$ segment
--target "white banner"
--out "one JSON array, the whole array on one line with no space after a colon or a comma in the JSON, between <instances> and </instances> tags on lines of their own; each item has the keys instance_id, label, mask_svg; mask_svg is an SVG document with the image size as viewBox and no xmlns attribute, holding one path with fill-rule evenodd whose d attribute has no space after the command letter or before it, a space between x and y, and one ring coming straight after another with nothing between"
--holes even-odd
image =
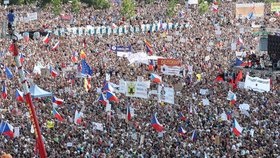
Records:
<instances>
[{"instance_id":1,"label":"white banner","mask_svg":"<svg viewBox=\"0 0 280 158\"><path fill-rule=\"evenodd\" d=\"M126 92L126 82L124 80L120 80L119 83L119 93L121 93L125 94Z\"/></svg>"},{"instance_id":2,"label":"white banner","mask_svg":"<svg viewBox=\"0 0 280 158\"><path fill-rule=\"evenodd\" d=\"M188 0L188 4L198 4L198 0Z\"/></svg>"},{"instance_id":3,"label":"white banner","mask_svg":"<svg viewBox=\"0 0 280 158\"><path fill-rule=\"evenodd\" d=\"M260 92L266 92L270 91L270 79L262 79L258 77L251 77L248 75L247 74L245 81L244 87L245 89L249 89Z\"/></svg>"},{"instance_id":4,"label":"white banner","mask_svg":"<svg viewBox=\"0 0 280 158\"><path fill-rule=\"evenodd\" d=\"M166 75L173 75L183 77L184 73L183 74L184 70L184 69L178 66L168 66L165 65L161 66L161 72Z\"/></svg>"},{"instance_id":5,"label":"white banner","mask_svg":"<svg viewBox=\"0 0 280 158\"><path fill-rule=\"evenodd\" d=\"M37 12L33 12L35 13L27 13L27 16L30 21L35 20L37 20Z\"/></svg>"},{"instance_id":6,"label":"white banner","mask_svg":"<svg viewBox=\"0 0 280 158\"><path fill-rule=\"evenodd\" d=\"M125 86L125 92L126 96L133 97L143 98L147 99L148 97L148 90L150 87L150 81L138 82L136 82L126 81Z\"/></svg>"},{"instance_id":7,"label":"white banner","mask_svg":"<svg viewBox=\"0 0 280 158\"><path fill-rule=\"evenodd\" d=\"M173 88L158 86L158 98L159 102L163 101L164 102L172 104L174 104L174 88Z\"/></svg>"}]
</instances>

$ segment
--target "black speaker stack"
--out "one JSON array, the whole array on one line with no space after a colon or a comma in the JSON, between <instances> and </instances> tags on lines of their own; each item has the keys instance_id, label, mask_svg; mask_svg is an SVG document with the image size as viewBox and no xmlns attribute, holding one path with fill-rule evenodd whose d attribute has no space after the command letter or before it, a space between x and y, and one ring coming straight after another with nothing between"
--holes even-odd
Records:
<instances>
[{"instance_id":1,"label":"black speaker stack","mask_svg":"<svg viewBox=\"0 0 280 158\"><path fill-rule=\"evenodd\" d=\"M276 35L268 35L268 44L267 46L268 54L270 57L271 62L272 60L272 67L273 69L277 69L277 64L280 59L280 36Z\"/></svg>"}]
</instances>

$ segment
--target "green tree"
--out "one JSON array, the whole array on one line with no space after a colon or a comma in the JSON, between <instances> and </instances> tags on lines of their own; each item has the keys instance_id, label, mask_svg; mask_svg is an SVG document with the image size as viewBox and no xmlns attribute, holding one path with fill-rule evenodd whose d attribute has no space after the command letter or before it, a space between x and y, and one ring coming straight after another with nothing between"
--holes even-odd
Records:
<instances>
[{"instance_id":1,"label":"green tree","mask_svg":"<svg viewBox=\"0 0 280 158\"><path fill-rule=\"evenodd\" d=\"M134 0L124 0L122 1L121 14L127 18L130 18L134 16L135 14L135 4Z\"/></svg>"},{"instance_id":2,"label":"green tree","mask_svg":"<svg viewBox=\"0 0 280 158\"><path fill-rule=\"evenodd\" d=\"M51 0L52 6L53 6L53 10L55 14L55 15L59 15L61 11L61 0Z\"/></svg>"},{"instance_id":3,"label":"green tree","mask_svg":"<svg viewBox=\"0 0 280 158\"><path fill-rule=\"evenodd\" d=\"M80 9L80 6L81 4L79 0L73 0L72 3L72 11L75 13L79 13Z\"/></svg>"},{"instance_id":4,"label":"green tree","mask_svg":"<svg viewBox=\"0 0 280 158\"><path fill-rule=\"evenodd\" d=\"M108 0L81 0L81 2L85 3L90 6L92 6L96 9L105 9L110 8L111 5L110 4Z\"/></svg>"},{"instance_id":5,"label":"green tree","mask_svg":"<svg viewBox=\"0 0 280 158\"><path fill-rule=\"evenodd\" d=\"M167 14L169 17L173 17L177 12L176 11L176 6L178 2L178 0L170 0L168 3Z\"/></svg>"},{"instance_id":6,"label":"green tree","mask_svg":"<svg viewBox=\"0 0 280 158\"><path fill-rule=\"evenodd\" d=\"M199 13L203 14L208 11L209 7L209 5L207 1L202 0L201 2L200 0L199 7Z\"/></svg>"}]
</instances>

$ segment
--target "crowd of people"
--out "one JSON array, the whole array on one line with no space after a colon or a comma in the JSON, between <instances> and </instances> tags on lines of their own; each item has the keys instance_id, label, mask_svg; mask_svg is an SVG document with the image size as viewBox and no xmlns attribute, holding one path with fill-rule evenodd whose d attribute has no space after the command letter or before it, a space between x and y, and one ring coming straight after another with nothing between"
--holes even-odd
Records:
<instances>
[{"instance_id":1,"label":"crowd of people","mask_svg":"<svg viewBox=\"0 0 280 158\"><path fill-rule=\"evenodd\" d=\"M259 42L259 36L254 36L250 28L253 24L262 23L273 28L278 28L279 18L273 14L266 14L260 18L240 20L235 17L234 2L223 2L219 5L218 12L209 11L204 14L200 14L195 6L189 6L188 11L183 4L177 8L178 14L171 18L166 18L167 2L137 6L137 16L129 20L122 17L119 12L121 7L114 6L106 10L97 10L83 6L79 14L71 14L68 4L63 6L63 14L72 16L72 20L68 21L52 14L49 7L40 10L33 6L13 6L5 8L1 6L1 19L6 19L7 9L14 9L15 15L20 16L30 12L38 12L38 19L28 23L16 22L16 30L20 32L47 29L51 30L61 27L68 27L90 25L96 26L127 25L138 25L148 23L156 23L160 20L180 23L188 22L191 27L182 29L162 30L155 32L132 33L120 35L73 36L69 35L59 37L51 34L51 41L47 44L42 41L44 36L40 39L18 40L20 51L24 56L23 66L30 85L35 84L41 88L64 100L63 104L57 105L56 109L63 118L63 122L58 120L52 115L53 103L50 97L33 99L43 138L48 157L179 157L279 157L279 107L280 101L279 97L280 85L275 77L267 76L260 76L251 72L249 75L272 79L270 92L258 92L241 88L235 88L225 80L219 82L215 80L219 74L227 74L228 79L240 72L232 67L236 57L235 50L231 50L231 43L242 38L242 51L249 53L258 53L257 46ZM10 154L14 157L38 157L35 138L27 104L16 100L15 95L16 88L23 91L14 59L9 49L11 42L10 38L0 38L1 60L1 86L5 85L7 89L7 98L0 98L1 121L6 121L14 127L20 127L19 137L11 138L2 134L0 138L0 151ZM157 97L152 96L146 99L128 97L116 92L119 101L111 103L113 109L109 112L105 111L106 107L98 101L100 95L99 88L103 87L106 74L110 74L110 82L118 85L121 79L128 81L136 81L139 75L148 82L151 73L159 74L162 78L162 85L169 87L182 86L175 92L175 104L158 102ZM126 46L131 45L133 53L146 51L144 40L148 40L153 46L153 55L165 58L174 58L180 60L187 74L183 77L164 75L156 66L152 71L146 64L130 64L127 58L118 56L115 52L111 50L111 46ZM86 54L85 60L93 70L93 75L87 79L92 86L86 92L83 79L76 76L81 70L81 60L80 51ZM48 73L44 74L32 71L38 63L46 67L50 66L58 72L58 76L54 77ZM164 127L164 132L157 132L151 125L151 118L156 112L159 123ZM234 119L244 128L240 136L236 136L233 131ZM75 110L83 112L81 124L74 123ZM131 120L125 119L128 105L134 108L134 115ZM236 94L236 101L233 105L226 99L230 90ZM239 108L239 104L247 103L251 107L245 115ZM10 79L6 76L5 67L9 67L14 77ZM103 124L103 130L96 130L92 121ZM228 120L221 120L222 113L230 113ZM207 107L201 103L206 97L211 104ZM59 39L61 45L55 50L51 49ZM208 93L204 95L200 94L200 89L208 89ZM156 89L159 85L152 82L150 90ZM180 127L186 130L184 134L177 132ZM215 32L217 26L221 29L221 35ZM55 123L54 127L47 127L50 121ZM244 32L239 31L242 26L246 28ZM166 40L166 36L171 36L173 40ZM73 54L77 56L77 61L73 59ZM246 75L244 71L242 81L244 81ZM184 120L179 114L185 115ZM197 134L194 140L194 130ZM272 23L271 18L277 19Z\"/></svg>"}]
</instances>

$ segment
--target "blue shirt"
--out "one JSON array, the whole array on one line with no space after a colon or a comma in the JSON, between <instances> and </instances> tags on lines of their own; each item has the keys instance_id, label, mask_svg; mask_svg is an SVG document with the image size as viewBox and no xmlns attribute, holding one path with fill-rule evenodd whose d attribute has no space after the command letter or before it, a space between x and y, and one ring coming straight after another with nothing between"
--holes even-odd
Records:
<instances>
[{"instance_id":1,"label":"blue shirt","mask_svg":"<svg viewBox=\"0 0 280 158\"><path fill-rule=\"evenodd\" d=\"M15 16L13 13L10 13L7 15L8 19L8 20L10 23L14 22Z\"/></svg>"}]
</instances>

